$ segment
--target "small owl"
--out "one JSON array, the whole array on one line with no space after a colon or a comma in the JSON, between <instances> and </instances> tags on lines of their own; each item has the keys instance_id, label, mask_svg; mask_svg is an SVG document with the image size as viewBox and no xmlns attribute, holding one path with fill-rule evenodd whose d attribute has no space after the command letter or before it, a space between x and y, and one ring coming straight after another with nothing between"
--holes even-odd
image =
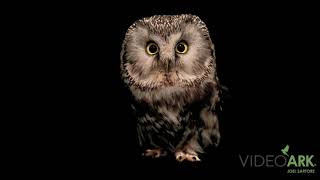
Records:
<instances>
[{"instance_id":1,"label":"small owl","mask_svg":"<svg viewBox=\"0 0 320 180\"><path fill-rule=\"evenodd\" d=\"M181 15L157 15L139 20L130 26L125 36L122 47L121 56L121 72L122 78L125 84L130 91L132 96L132 107L137 125L137 133L140 145L143 151L145 156L159 157L169 155L174 155L175 159L179 161L200 161L199 154L204 152L205 148L212 144L218 145L220 136L217 113L220 93L220 88L216 70L215 53L214 47L207 28L204 22L198 17L194 15L183 14Z\"/></svg>"}]
</instances>

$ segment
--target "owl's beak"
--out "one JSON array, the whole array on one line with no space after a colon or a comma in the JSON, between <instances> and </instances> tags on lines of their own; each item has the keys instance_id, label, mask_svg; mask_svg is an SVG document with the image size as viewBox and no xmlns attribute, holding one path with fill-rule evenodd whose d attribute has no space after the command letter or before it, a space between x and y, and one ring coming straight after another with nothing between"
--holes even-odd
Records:
<instances>
[{"instance_id":1,"label":"owl's beak","mask_svg":"<svg viewBox=\"0 0 320 180\"><path fill-rule=\"evenodd\" d=\"M166 60L165 64L165 68L166 72L169 72L170 68L170 61L168 60Z\"/></svg>"},{"instance_id":2,"label":"owl's beak","mask_svg":"<svg viewBox=\"0 0 320 180\"><path fill-rule=\"evenodd\" d=\"M169 59L165 59L164 66L165 64L165 70L166 72L170 72L170 71L172 67L172 61L174 60L167 58Z\"/></svg>"}]
</instances>

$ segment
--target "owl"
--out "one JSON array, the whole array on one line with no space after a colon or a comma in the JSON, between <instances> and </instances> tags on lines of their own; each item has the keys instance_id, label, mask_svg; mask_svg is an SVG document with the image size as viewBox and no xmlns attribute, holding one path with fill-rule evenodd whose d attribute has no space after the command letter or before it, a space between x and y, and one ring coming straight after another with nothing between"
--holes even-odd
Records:
<instances>
[{"instance_id":1,"label":"owl","mask_svg":"<svg viewBox=\"0 0 320 180\"><path fill-rule=\"evenodd\" d=\"M124 83L130 93L132 98L131 103L132 110L136 124L138 140L144 156L149 156L155 158L170 155L178 161L200 161L200 154L204 153L206 148L211 145L218 145L220 138L217 109L218 111L220 98L220 87L217 75L216 64L215 50L205 23L198 16L187 14L180 15L156 15L151 17L147 17L136 21L128 28L123 41L121 55L121 76Z\"/></svg>"}]
</instances>

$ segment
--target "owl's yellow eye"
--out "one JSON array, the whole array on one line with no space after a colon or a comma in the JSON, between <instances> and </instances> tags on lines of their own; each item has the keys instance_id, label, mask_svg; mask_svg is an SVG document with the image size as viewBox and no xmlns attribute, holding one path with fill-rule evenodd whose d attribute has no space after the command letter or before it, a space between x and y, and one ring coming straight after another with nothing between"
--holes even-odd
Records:
<instances>
[{"instance_id":1,"label":"owl's yellow eye","mask_svg":"<svg viewBox=\"0 0 320 180\"><path fill-rule=\"evenodd\" d=\"M176 46L175 50L177 53L184 54L188 51L188 46L184 41L180 41L182 42L179 42Z\"/></svg>"},{"instance_id":2,"label":"owl's yellow eye","mask_svg":"<svg viewBox=\"0 0 320 180\"><path fill-rule=\"evenodd\" d=\"M158 53L159 52L159 48L158 47L154 42L151 42L147 44L146 51L149 55L154 55Z\"/></svg>"}]
</instances>

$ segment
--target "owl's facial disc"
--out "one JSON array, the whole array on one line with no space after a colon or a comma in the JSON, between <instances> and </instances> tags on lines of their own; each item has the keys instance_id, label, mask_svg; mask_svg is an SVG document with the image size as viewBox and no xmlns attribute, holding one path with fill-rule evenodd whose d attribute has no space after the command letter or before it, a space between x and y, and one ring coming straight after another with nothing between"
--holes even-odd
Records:
<instances>
[{"instance_id":1,"label":"owl's facial disc","mask_svg":"<svg viewBox=\"0 0 320 180\"><path fill-rule=\"evenodd\" d=\"M124 71L124 75L128 77L130 83L138 84L137 86L153 88L164 88L170 86L178 86L182 87L186 84L195 84L196 81L199 81L210 72L211 66L214 58L212 54L214 52L214 48L204 23L197 17L189 15L184 15L180 16L155 16L137 21L134 25L130 27L126 35L126 39L123 48L123 62L122 67Z\"/></svg>"}]
</instances>

